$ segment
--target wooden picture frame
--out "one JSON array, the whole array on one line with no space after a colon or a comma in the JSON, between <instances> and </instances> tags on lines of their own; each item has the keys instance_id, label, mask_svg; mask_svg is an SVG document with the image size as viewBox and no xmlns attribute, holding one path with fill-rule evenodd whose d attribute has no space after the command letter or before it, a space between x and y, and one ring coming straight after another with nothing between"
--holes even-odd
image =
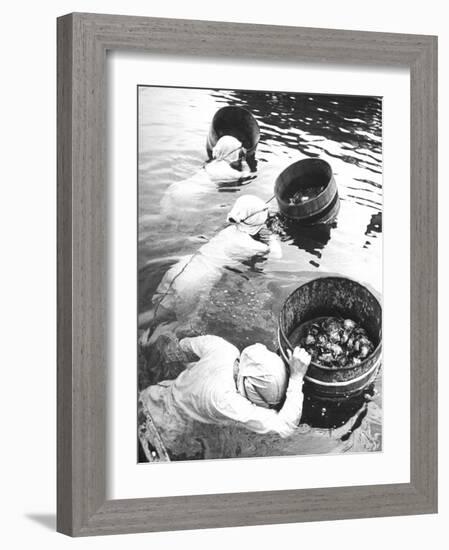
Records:
<instances>
[{"instance_id":1,"label":"wooden picture frame","mask_svg":"<svg viewBox=\"0 0 449 550\"><path fill-rule=\"evenodd\" d=\"M364 32L75 13L58 18L58 479L57 530L73 536L205 528L431 513L437 512L437 37L428 36ZM106 414L105 391L108 360L106 345L107 253L106 102L106 54L107 50L132 50L139 52L181 54L235 58L242 55L253 59L374 64L410 67L411 81L411 410L411 476L410 483L119 500L106 500Z\"/></svg>"}]
</instances>

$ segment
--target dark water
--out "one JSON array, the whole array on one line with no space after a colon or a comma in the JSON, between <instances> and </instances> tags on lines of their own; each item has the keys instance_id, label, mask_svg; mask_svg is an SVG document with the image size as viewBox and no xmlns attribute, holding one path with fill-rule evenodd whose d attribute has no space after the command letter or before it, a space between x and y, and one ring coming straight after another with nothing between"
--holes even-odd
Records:
<instances>
[{"instance_id":1,"label":"dark water","mask_svg":"<svg viewBox=\"0 0 449 550\"><path fill-rule=\"evenodd\" d=\"M293 162L306 157L319 157L331 164L338 187L341 206L333 224L299 228L282 238L282 259L252 259L236 271L227 271L213 290L197 328L199 332L217 334L232 342L240 349L254 342L263 342L271 349L276 349L277 314L288 294L301 284L313 278L331 273L344 275L356 279L380 295L382 290L382 104L379 98L255 92L142 87L139 93L139 239L138 247L139 293L139 314L150 308L153 293L163 275L182 255L195 252L201 244L199 237L211 237L223 224L227 213L240 194L251 193L267 201L273 194L274 181L281 170ZM242 106L250 110L260 123L261 137L257 151L258 169L255 178L244 186L229 184L218 186L216 191L198 204L198 212L176 225L161 217L160 201L168 185L191 176L200 169L207 157L205 145L210 122L216 110L225 105ZM381 446L381 376L376 381L374 398L357 430L360 437L344 450L379 450ZM334 411L331 416L337 425L347 419L349 406L339 415ZM328 408L319 406L322 417L329 416ZM274 200L271 205L274 212L277 206Z\"/></svg>"}]
</instances>

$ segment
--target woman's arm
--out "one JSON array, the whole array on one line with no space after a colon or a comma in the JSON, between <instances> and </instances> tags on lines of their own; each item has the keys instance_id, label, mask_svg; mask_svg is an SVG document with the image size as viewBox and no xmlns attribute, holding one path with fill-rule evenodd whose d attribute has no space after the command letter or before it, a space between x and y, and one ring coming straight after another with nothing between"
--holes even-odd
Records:
<instances>
[{"instance_id":1,"label":"woman's arm","mask_svg":"<svg viewBox=\"0 0 449 550\"><path fill-rule=\"evenodd\" d=\"M273 258L274 259L281 259L282 257L282 251L280 241L277 235L273 234L271 234L269 238L269 244L268 242L269 250L269 257Z\"/></svg>"}]
</instances>

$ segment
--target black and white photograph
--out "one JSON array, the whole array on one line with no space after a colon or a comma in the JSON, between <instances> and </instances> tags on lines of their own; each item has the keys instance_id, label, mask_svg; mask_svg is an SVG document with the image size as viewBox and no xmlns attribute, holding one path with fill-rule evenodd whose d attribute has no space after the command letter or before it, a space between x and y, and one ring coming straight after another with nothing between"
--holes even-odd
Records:
<instances>
[{"instance_id":1,"label":"black and white photograph","mask_svg":"<svg viewBox=\"0 0 449 550\"><path fill-rule=\"evenodd\" d=\"M243 90L189 88L139 85L137 89L138 185L138 311L137 326L138 432L137 437L138 463L283 456L382 452L383 415L382 410L382 97Z\"/></svg>"},{"instance_id":2,"label":"black and white photograph","mask_svg":"<svg viewBox=\"0 0 449 550\"><path fill-rule=\"evenodd\" d=\"M437 181L449 140L438 113L447 113L449 44L445 4L432 0L420 10L384 0L370 6L354 1L251 3L168 0L164 2L60 0L56 2L9 2L2 13L2 190L2 357L6 379L2 396L2 541L5 549L37 547L47 550L161 549L204 550L276 549L283 545L311 546L313 550L379 550L397 540L408 550L439 549L447 534L449 499L447 478L449 409L444 405L449 372L438 336L447 329L449 247L444 246L445 212L449 199L449 185Z\"/></svg>"}]
</instances>

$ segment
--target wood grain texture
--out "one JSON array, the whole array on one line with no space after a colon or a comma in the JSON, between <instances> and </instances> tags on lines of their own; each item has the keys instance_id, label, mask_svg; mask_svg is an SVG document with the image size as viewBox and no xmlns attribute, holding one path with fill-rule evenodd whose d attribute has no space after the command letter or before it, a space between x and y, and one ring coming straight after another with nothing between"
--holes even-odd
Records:
<instances>
[{"instance_id":1,"label":"wood grain texture","mask_svg":"<svg viewBox=\"0 0 449 550\"><path fill-rule=\"evenodd\" d=\"M437 115L437 43L435 39L423 50L411 66L411 232L411 412L411 479L416 489L427 496L437 510L437 410L438 406L437 373L438 306L437 295L438 214L437 201L437 152L438 148Z\"/></svg>"},{"instance_id":2,"label":"wood grain texture","mask_svg":"<svg viewBox=\"0 0 449 550\"><path fill-rule=\"evenodd\" d=\"M72 30L71 17L58 20L57 67L57 136L58 144L57 167L57 250L58 254L57 271L57 315L58 319L57 342L57 391L58 395L57 404L57 498L58 504L57 529L70 534L72 526L72 439L71 435L72 417L72 392L71 373L72 357L71 353L72 343L72 327L71 323L72 305L71 299L72 293L71 273L72 269L72 259L71 254L72 244L71 221L72 217L71 176L72 157L71 140L72 116L72 100L71 96L73 83L71 50L72 44Z\"/></svg>"},{"instance_id":3,"label":"wood grain texture","mask_svg":"<svg viewBox=\"0 0 449 550\"><path fill-rule=\"evenodd\" d=\"M74 536L263 524L425 513L435 512L437 507L437 119L437 40L430 36L364 32L87 14L71 14L58 19L58 511L58 531ZM111 49L131 49L141 52L208 57L251 58L255 61L353 63L409 66L411 75L411 482L404 484L123 500L106 501L106 444L107 320L108 228L106 156L106 52Z\"/></svg>"}]
</instances>

